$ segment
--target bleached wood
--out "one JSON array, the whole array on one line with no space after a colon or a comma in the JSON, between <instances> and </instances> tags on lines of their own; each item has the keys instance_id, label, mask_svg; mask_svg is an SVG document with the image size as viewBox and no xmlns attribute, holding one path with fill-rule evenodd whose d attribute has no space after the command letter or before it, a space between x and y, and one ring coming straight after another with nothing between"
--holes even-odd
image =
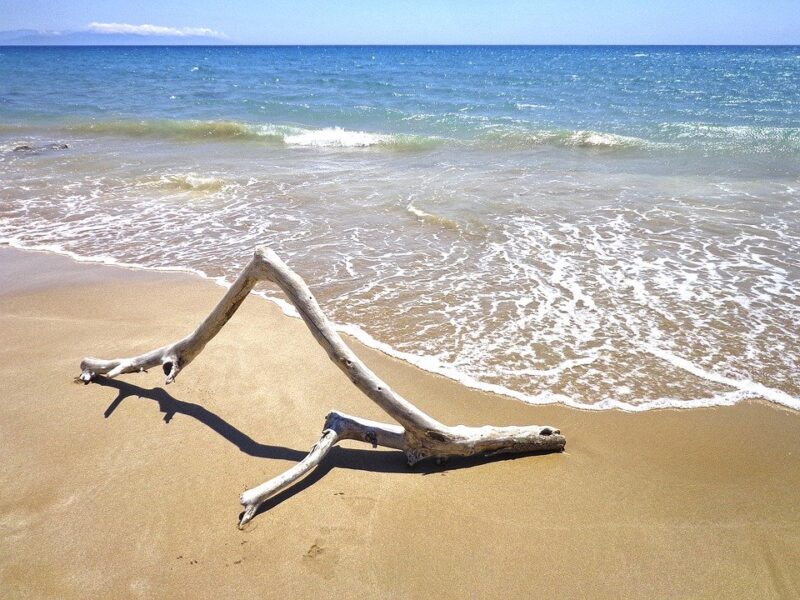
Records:
<instances>
[{"instance_id":1,"label":"bleached wood","mask_svg":"<svg viewBox=\"0 0 800 600\"><path fill-rule=\"evenodd\" d=\"M380 423L333 412L327 416L322 435L305 459L281 475L241 494L241 502L245 507L240 526L251 520L263 502L302 477L319 464L337 442L347 439L403 450L410 466L424 459L487 454L562 451L566 441L558 429L547 426L447 426L426 414L394 391L365 365L344 342L325 315L305 282L270 249L261 247L257 249L253 258L211 313L191 334L176 342L135 357L109 360L86 358L81 362L81 380L88 383L101 373L112 378L124 373L139 372L160 365L164 371L167 384L172 383L180 372L194 359L227 322L259 281L266 280L277 284L296 308L314 337L326 351L333 362L346 374L353 384L398 422L400 426Z\"/></svg>"}]
</instances>

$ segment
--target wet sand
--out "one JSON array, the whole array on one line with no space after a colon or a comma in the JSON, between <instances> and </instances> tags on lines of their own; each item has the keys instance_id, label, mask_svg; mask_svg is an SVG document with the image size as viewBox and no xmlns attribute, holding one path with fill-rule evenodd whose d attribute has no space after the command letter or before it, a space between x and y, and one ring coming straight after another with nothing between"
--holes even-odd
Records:
<instances>
[{"instance_id":1,"label":"wet sand","mask_svg":"<svg viewBox=\"0 0 800 600\"><path fill-rule=\"evenodd\" d=\"M333 408L377 420L384 417L336 369L299 320L287 318L272 304L253 297L174 384L164 388L162 373L152 372L86 386L73 383L81 357L131 355L171 341L191 330L222 295L222 288L194 277L79 264L65 258L0 248L0 589L3 597L286 598L336 597L475 598L558 596L573 598L790 598L800 596L800 414L760 402L686 411L588 412L557 406L534 406L468 389L354 343L357 353L397 390L445 423L547 424L559 427L567 437L566 453L489 461L458 461L407 468L400 453L349 443L334 451L325 466L272 502L244 531L237 530L238 493L282 471L304 456L317 437L327 411Z\"/></svg>"}]
</instances>

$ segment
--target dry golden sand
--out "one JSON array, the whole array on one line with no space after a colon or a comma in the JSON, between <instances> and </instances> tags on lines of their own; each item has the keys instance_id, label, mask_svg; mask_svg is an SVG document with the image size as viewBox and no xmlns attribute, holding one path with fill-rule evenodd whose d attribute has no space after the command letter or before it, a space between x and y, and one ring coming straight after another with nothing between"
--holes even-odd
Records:
<instances>
[{"instance_id":1,"label":"dry golden sand","mask_svg":"<svg viewBox=\"0 0 800 600\"><path fill-rule=\"evenodd\" d=\"M387 381L434 416L449 423L550 424L561 428L568 440L566 453L477 463L458 461L407 469L400 454L352 444L335 451L326 466L274 502L243 533L236 528L239 492L284 470L303 456L317 436L327 410L335 408L367 417L383 418L328 360L299 320L286 318L271 304L253 297L174 385L163 388L160 372L127 376L116 382L83 386L72 382L83 354L109 357L143 351L176 338L194 327L221 295L221 289L200 279L78 264L59 257L0 248L0 597L350 598L489 598L504 597L631 598L761 598L800 597L800 414L753 401L729 408L635 414L582 412L557 406L536 407L470 390L355 344L356 350Z\"/></svg>"}]
</instances>

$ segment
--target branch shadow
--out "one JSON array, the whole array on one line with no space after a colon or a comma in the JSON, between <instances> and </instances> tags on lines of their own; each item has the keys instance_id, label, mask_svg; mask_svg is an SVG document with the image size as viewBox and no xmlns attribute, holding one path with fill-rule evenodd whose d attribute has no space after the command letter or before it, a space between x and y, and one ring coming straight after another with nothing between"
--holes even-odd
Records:
<instances>
[{"instance_id":1,"label":"branch shadow","mask_svg":"<svg viewBox=\"0 0 800 600\"><path fill-rule=\"evenodd\" d=\"M117 396L104 412L104 417L109 418L125 399L135 397L156 401L165 423L169 423L178 413L195 419L233 444L244 453L254 457L294 461L300 461L306 456L307 452L257 442L215 413L197 404L181 401L175 398L162 388L147 389L120 380L98 377L95 382L101 386L117 389Z\"/></svg>"},{"instance_id":2,"label":"branch shadow","mask_svg":"<svg viewBox=\"0 0 800 600\"><path fill-rule=\"evenodd\" d=\"M330 452L323 463L316 467L310 474L290 487L265 501L258 510L256 516L266 512L316 483L335 468L383 473L429 475L473 467L480 465L549 453L545 452L535 452L464 457L452 457L442 461L428 460L409 467L403 452L395 450L357 449L336 446ZM133 397L155 401L164 415L163 420L168 424L178 413L195 419L237 447L241 452L254 457L298 462L307 456L308 450L297 450L281 446L265 444L256 441L215 413L197 404L178 400L161 387L148 389L123 381L99 376L93 381L99 386L117 389L117 395L104 412L104 417L109 418L125 399Z\"/></svg>"}]
</instances>

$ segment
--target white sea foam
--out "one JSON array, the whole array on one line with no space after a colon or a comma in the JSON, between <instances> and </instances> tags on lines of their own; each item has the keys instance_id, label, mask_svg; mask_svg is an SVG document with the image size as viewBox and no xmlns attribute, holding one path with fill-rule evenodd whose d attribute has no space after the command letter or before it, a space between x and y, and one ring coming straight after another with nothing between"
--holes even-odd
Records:
<instances>
[{"instance_id":1,"label":"white sea foam","mask_svg":"<svg viewBox=\"0 0 800 600\"><path fill-rule=\"evenodd\" d=\"M553 109L554 107L547 105L531 103L521 103L521 102L514 105L517 110L538 109Z\"/></svg>"},{"instance_id":2,"label":"white sea foam","mask_svg":"<svg viewBox=\"0 0 800 600\"><path fill-rule=\"evenodd\" d=\"M225 184L225 180L219 177L208 175L203 175L192 172L184 174L171 174L165 175L160 178L160 182L180 189L196 191L219 191Z\"/></svg>"},{"instance_id":3,"label":"white sea foam","mask_svg":"<svg viewBox=\"0 0 800 600\"><path fill-rule=\"evenodd\" d=\"M433 217L433 215L422 210L414 206L412 202L407 205L407 210L412 214L420 218Z\"/></svg>"},{"instance_id":4,"label":"white sea foam","mask_svg":"<svg viewBox=\"0 0 800 600\"><path fill-rule=\"evenodd\" d=\"M52 120L21 112L16 125L0 124L0 143L24 139L38 150L0 153L0 234L27 246L59 247L74 254L144 266L183 265L213 275L234 276L246 259L246 249L265 242L279 251L310 284L333 321L362 326L361 339L473 386L536 402L557 401L584 408L637 410L722 404L758 397L783 405L800 397L800 248L797 161L800 139L782 75L790 70L785 52L756 57L763 69L740 68L753 58L728 53L713 59L635 48L592 56L591 64L570 55L549 76L557 95L540 97L525 76L525 59L510 52L518 75L485 95L480 83L492 69L484 55L464 72L455 62L447 84L410 68L389 74L363 70L365 62L327 73L263 64L229 80L232 93L222 97L193 69L220 72L211 56L177 58L174 82L149 89L156 102L144 112L126 101L108 112L128 118L79 117L64 94L48 97ZM638 85L625 85L626 98L611 108L585 102L587 93L601 99L615 93L592 78L592 64L602 64L625 80L639 55L651 54ZM47 142L63 139L71 143L68 152L45 152ZM686 63L709 66L692 74L669 75ZM657 114L683 122L654 127L649 116ZM314 91L352 90L332 100ZM203 102L194 109L184 101L195 96ZM423 156L406 151L437 148Z\"/></svg>"},{"instance_id":5,"label":"white sea foam","mask_svg":"<svg viewBox=\"0 0 800 600\"><path fill-rule=\"evenodd\" d=\"M458 229L459 225L457 221L446 217L430 213L420 209L410 202L406 207L406 211L423 221L448 228L453 229Z\"/></svg>"},{"instance_id":6,"label":"white sea foam","mask_svg":"<svg viewBox=\"0 0 800 600\"><path fill-rule=\"evenodd\" d=\"M789 407L798 395L798 351L793 341L800 317L800 290L797 285L796 182L747 181L741 178L662 178L639 172L618 174L602 152L587 158L609 167L609 172L566 170L556 151L530 169L528 153L510 168L507 160L486 164L484 152L443 149L429 166L417 156L334 153L281 151L279 146L221 144L213 161L205 162L206 146L180 143L182 154L165 175L160 152L151 163L98 170L78 146L56 161L26 157L3 164L10 177L1 182L0 235L15 245L55 251L108 264L233 276L243 264L243 250L264 242L272 246L306 277L330 316L361 341L399 358L480 389L535 403L559 402L584 409L648 410L654 408L720 405L757 397ZM642 349L642 343L684 358L700 357L688 365ZM102 139L102 146L139 144L146 149L152 141ZM157 268L172 264L191 268ZM231 125L223 133L240 131Z\"/></svg>"},{"instance_id":7,"label":"white sea foam","mask_svg":"<svg viewBox=\"0 0 800 600\"><path fill-rule=\"evenodd\" d=\"M79 263L99 264L137 270L164 272L183 273L189 274L213 281L224 286L231 285L223 278L210 277L201 270L182 266L149 266L120 260L112 256L99 254L91 255L84 255L68 250L57 244L28 244L12 238L0 238L0 246L5 245L19 250L50 253L65 256Z\"/></svg>"},{"instance_id":8,"label":"white sea foam","mask_svg":"<svg viewBox=\"0 0 800 600\"><path fill-rule=\"evenodd\" d=\"M640 146L643 142L641 139L628 136L592 131L577 131L569 136L569 143L576 146L599 147Z\"/></svg>"},{"instance_id":9,"label":"white sea foam","mask_svg":"<svg viewBox=\"0 0 800 600\"><path fill-rule=\"evenodd\" d=\"M151 119L147 120L118 120L77 122L64 125L65 131L96 135L101 134L123 136L189 140L205 142L212 140L236 140L259 141L297 147L342 148L361 148L380 147L392 149L426 149L438 144L441 139L431 136L420 136L348 130L338 126L315 129L267 123L261 124L238 121L204 120Z\"/></svg>"},{"instance_id":10,"label":"white sea foam","mask_svg":"<svg viewBox=\"0 0 800 600\"><path fill-rule=\"evenodd\" d=\"M709 398L683 399L665 397L638 403L630 403L614 398L607 398L591 403L582 402L565 395L546 391L536 394L527 394L500 384L489 383L463 372L433 356L424 356L399 350L378 340L358 326L351 324L333 324L338 332L352 337L367 346L429 372L444 376L470 388L513 398L532 405L538 405L559 403L581 410L619 410L627 412L642 412L655 409L676 408L698 408L732 405L743 399L761 397L794 409L800 409L800 400L782 392L750 381L742 381L710 373L670 353L651 346L643 347L646 351L668 362L701 378L735 387L737 391L715 394ZM107 255L84 256L65 249L57 244L28 245L9 238L0 238L0 244L23 250L47 252L66 256L80 263L93 263L137 270L186 273L200 277L225 288L230 287L231 281L224 277L211 277L201 270L188 267L170 266L155 267L122 261ZM258 290L254 294L277 305L287 317L299 318L298 310L286 300ZM569 360L547 372L529 374L545 375L566 370L580 364L589 364L594 358ZM619 389L620 395L628 395L631 391L623 386Z\"/></svg>"},{"instance_id":11,"label":"white sea foam","mask_svg":"<svg viewBox=\"0 0 800 600\"><path fill-rule=\"evenodd\" d=\"M283 144L290 147L308 147L334 149L380 148L402 150L421 150L433 147L440 142L439 138L408 135L379 133L348 130L337 126L318 129L311 129L289 126L266 124L250 127L251 131L264 138L278 140Z\"/></svg>"},{"instance_id":12,"label":"white sea foam","mask_svg":"<svg viewBox=\"0 0 800 600\"><path fill-rule=\"evenodd\" d=\"M532 129L526 126L492 126L486 128L484 133L477 143L482 144L488 144L492 147L509 148L526 147L546 145L593 149L660 149L664 144L642 138L592 130L579 130L575 131L548 129Z\"/></svg>"},{"instance_id":13,"label":"white sea foam","mask_svg":"<svg viewBox=\"0 0 800 600\"><path fill-rule=\"evenodd\" d=\"M721 125L698 122L678 123L670 123L660 124L661 132L674 139L688 145L698 145L710 147L716 151L725 150L737 153L776 153L788 152L795 153L800 151L800 127L788 127L745 125ZM758 103L760 99L751 99L746 101L747 104Z\"/></svg>"},{"instance_id":14,"label":"white sea foam","mask_svg":"<svg viewBox=\"0 0 800 600\"><path fill-rule=\"evenodd\" d=\"M350 131L337 127L314 130L305 130L294 133L287 133L282 136L285 144L297 146L326 147L355 148L361 148L386 144L392 140L392 136L358 131Z\"/></svg>"},{"instance_id":15,"label":"white sea foam","mask_svg":"<svg viewBox=\"0 0 800 600\"><path fill-rule=\"evenodd\" d=\"M670 352L650 344L644 344L643 349L653 355L695 376L709 381L736 388L743 396L761 397L775 403L791 408L800 410L800 399L792 396L778 389L772 388L748 379L738 379L724 376L702 368L694 364L690 361L677 356Z\"/></svg>"}]
</instances>

